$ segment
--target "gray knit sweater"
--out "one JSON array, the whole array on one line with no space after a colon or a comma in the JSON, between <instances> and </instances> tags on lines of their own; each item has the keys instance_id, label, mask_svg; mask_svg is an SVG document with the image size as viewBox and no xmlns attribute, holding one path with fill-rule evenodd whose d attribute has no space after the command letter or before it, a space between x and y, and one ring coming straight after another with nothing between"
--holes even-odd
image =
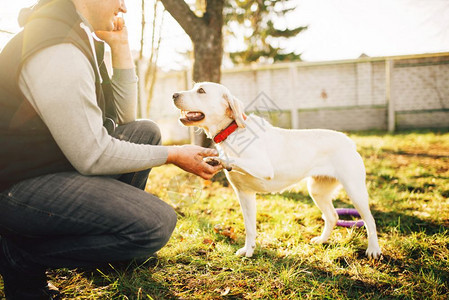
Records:
<instances>
[{"instance_id":1,"label":"gray knit sweater","mask_svg":"<svg viewBox=\"0 0 449 300\"><path fill-rule=\"evenodd\" d=\"M168 148L163 146L139 145L119 140L110 136L102 125L102 113L96 102L94 72L88 60L78 48L72 44L60 44L39 51L25 63L21 72L19 82L20 89L33 106L47 126L58 145L72 165L82 174L89 175L119 174L141 170L161 165L166 162L168 154ZM137 90L137 77L134 69L122 70L114 69L112 80L114 93L118 110L119 123L127 123L136 120Z\"/></svg>"}]
</instances>

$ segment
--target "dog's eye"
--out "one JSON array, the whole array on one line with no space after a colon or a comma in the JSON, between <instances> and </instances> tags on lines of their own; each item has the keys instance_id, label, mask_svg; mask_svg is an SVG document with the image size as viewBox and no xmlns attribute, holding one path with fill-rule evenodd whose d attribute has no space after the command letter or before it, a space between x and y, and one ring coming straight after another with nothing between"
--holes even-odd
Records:
<instances>
[{"instance_id":1,"label":"dog's eye","mask_svg":"<svg viewBox=\"0 0 449 300\"><path fill-rule=\"evenodd\" d=\"M199 88L197 91L197 93L201 94L205 94L206 93L203 88Z\"/></svg>"}]
</instances>

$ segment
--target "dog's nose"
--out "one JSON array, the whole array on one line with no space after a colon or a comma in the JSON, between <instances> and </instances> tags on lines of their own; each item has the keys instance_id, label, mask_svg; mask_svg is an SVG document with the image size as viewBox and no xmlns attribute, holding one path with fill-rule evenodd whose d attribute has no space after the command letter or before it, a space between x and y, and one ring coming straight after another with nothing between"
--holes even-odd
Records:
<instances>
[{"instance_id":1,"label":"dog's nose","mask_svg":"<svg viewBox=\"0 0 449 300\"><path fill-rule=\"evenodd\" d=\"M175 100L179 98L178 97L181 95L178 93L174 93L172 97L174 101Z\"/></svg>"}]
</instances>

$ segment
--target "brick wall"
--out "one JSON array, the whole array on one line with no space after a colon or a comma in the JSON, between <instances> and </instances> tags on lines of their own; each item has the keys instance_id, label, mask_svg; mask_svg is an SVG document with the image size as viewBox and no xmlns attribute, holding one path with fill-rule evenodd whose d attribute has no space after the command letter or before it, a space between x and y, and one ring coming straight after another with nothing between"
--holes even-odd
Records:
<instances>
[{"instance_id":1,"label":"brick wall","mask_svg":"<svg viewBox=\"0 0 449 300\"><path fill-rule=\"evenodd\" d=\"M395 128L399 129L420 128L449 128L449 53L392 57L362 58L356 60L310 63L305 62L223 70L222 75L222 84L226 85L236 97L243 101L248 111L260 114L271 120L275 125L288 128L326 128L340 130L362 130ZM188 89L191 87L187 72L173 72L159 75L151 105L150 117L160 123L163 131L168 140L175 141L188 138L188 130L177 124L177 112L171 103L171 95L176 91ZM389 108L393 110L389 119Z\"/></svg>"}]
</instances>

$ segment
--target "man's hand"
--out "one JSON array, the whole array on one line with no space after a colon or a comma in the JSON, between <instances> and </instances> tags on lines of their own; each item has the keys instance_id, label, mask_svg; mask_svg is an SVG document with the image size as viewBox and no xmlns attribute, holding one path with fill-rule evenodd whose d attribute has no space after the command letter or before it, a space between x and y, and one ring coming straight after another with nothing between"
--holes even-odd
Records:
<instances>
[{"instance_id":1,"label":"man's hand","mask_svg":"<svg viewBox=\"0 0 449 300\"><path fill-rule=\"evenodd\" d=\"M128 33L123 17L116 17L114 23L114 29L111 31L95 31L96 36L106 42L110 46L112 54L112 64L114 68L121 69L129 69L134 68L134 64L129 46Z\"/></svg>"},{"instance_id":2,"label":"man's hand","mask_svg":"<svg viewBox=\"0 0 449 300\"><path fill-rule=\"evenodd\" d=\"M98 37L104 41L112 48L115 46L119 46L121 44L128 44L128 32L123 17L115 17L114 24L114 29L111 31L95 31L95 33Z\"/></svg>"},{"instance_id":3,"label":"man's hand","mask_svg":"<svg viewBox=\"0 0 449 300\"><path fill-rule=\"evenodd\" d=\"M218 156L218 152L214 149L199 147L201 146L187 145L179 146L169 147L167 163L171 163L175 165L188 172L192 173L201 177L204 179L210 179L218 172L223 168L222 165L212 166L207 163L202 159L205 157Z\"/></svg>"}]
</instances>

